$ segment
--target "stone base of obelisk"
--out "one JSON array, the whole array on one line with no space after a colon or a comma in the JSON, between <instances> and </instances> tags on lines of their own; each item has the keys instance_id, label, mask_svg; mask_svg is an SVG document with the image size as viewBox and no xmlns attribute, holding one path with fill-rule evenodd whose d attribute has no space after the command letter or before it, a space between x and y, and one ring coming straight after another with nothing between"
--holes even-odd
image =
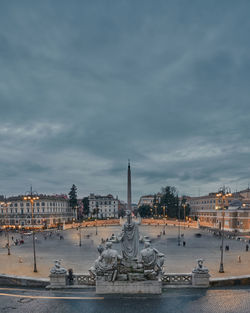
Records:
<instances>
[{"instance_id":1,"label":"stone base of obelisk","mask_svg":"<svg viewBox=\"0 0 250 313\"><path fill-rule=\"evenodd\" d=\"M96 293L99 294L161 294L162 292L162 282L158 280L133 281L117 281L111 282L100 279L96 279Z\"/></svg>"}]
</instances>

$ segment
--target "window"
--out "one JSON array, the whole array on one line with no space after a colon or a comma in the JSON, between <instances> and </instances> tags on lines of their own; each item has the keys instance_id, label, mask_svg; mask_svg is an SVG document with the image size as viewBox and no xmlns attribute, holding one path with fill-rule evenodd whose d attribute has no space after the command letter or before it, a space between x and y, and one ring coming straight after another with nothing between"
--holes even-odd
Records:
<instances>
[{"instance_id":1,"label":"window","mask_svg":"<svg viewBox=\"0 0 250 313\"><path fill-rule=\"evenodd\" d=\"M42 202L42 206L45 206L45 202Z\"/></svg>"}]
</instances>

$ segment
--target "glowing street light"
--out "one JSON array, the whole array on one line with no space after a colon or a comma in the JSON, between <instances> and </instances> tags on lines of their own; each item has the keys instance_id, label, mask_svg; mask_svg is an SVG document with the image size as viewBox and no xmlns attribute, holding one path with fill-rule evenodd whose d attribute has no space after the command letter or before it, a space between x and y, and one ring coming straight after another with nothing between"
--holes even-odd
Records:
<instances>
[{"instance_id":1,"label":"glowing street light","mask_svg":"<svg viewBox=\"0 0 250 313\"><path fill-rule=\"evenodd\" d=\"M29 201L31 205L32 222L33 232L32 230L33 240L33 247L34 265L34 272L37 272L36 257L35 240L34 220L34 201L39 200L39 197L33 193L32 188L31 186L31 189L30 194L23 197L24 202L25 201Z\"/></svg>"},{"instance_id":2,"label":"glowing street light","mask_svg":"<svg viewBox=\"0 0 250 313\"><path fill-rule=\"evenodd\" d=\"M97 229L97 219L95 219L96 232L96 236L98 234Z\"/></svg>"},{"instance_id":3,"label":"glowing street light","mask_svg":"<svg viewBox=\"0 0 250 313\"><path fill-rule=\"evenodd\" d=\"M226 208L224 204L226 201L228 206L228 197L231 197L232 195L230 192L226 191L225 187L221 189L218 194L216 194L217 199L220 199L221 206L220 208L217 204L216 207L217 210L222 210L222 215L221 234L221 239L222 237L221 246L221 258L220 262L219 273L224 273L224 265L223 261L224 257L224 220L225 213L224 210L227 209L227 205Z\"/></svg>"},{"instance_id":4,"label":"glowing street light","mask_svg":"<svg viewBox=\"0 0 250 313\"><path fill-rule=\"evenodd\" d=\"M4 202L1 202L1 204L5 209L5 229L7 236L7 243L8 255L12 254L10 252L9 234L9 224L11 223L8 223L8 225L6 225L7 221L7 214L8 206L10 203L9 201L8 203L5 197Z\"/></svg>"},{"instance_id":5,"label":"glowing street light","mask_svg":"<svg viewBox=\"0 0 250 313\"><path fill-rule=\"evenodd\" d=\"M79 226L79 246L82 246L81 235L81 223Z\"/></svg>"}]
</instances>

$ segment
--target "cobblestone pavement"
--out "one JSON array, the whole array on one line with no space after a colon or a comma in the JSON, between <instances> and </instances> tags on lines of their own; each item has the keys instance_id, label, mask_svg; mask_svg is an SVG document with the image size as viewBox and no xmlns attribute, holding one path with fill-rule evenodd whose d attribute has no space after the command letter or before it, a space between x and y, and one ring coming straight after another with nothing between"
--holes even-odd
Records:
<instances>
[{"instance_id":1,"label":"cobblestone pavement","mask_svg":"<svg viewBox=\"0 0 250 313\"><path fill-rule=\"evenodd\" d=\"M24 313L34 312L39 313L51 312L56 313L82 312L87 313L135 313L152 313L150 312L159 313L209 313L250 313L250 288L226 288L204 290L200 289L187 289L169 290L159 296L105 296L99 297L94 292L86 291L51 291L22 289L0 288L0 313L7 313L13 312Z\"/></svg>"},{"instance_id":2,"label":"cobblestone pavement","mask_svg":"<svg viewBox=\"0 0 250 313\"><path fill-rule=\"evenodd\" d=\"M24 244L19 246L11 245L11 255L7 256L7 249L3 247L6 243L6 238L4 232L0 236L0 262L1 266L0 273L4 273L31 276L47 277L50 269L55 259L63 259L62 265L66 268L73 268L74 272L87 272L90 267L98 256L96 246L101 243L101 238L109 238L113 232L116 236L121 230L121 226L111 226L109 227L98 227L98 236L95 227L82 228L81 232L82 246L79 246L79 230L75 229L52 233L51 237L49 236L50 232L36 233L36 239L37 261L38 273L33 273L32 236L24 236ZM224 261L225 273L220 275L218 272L220 257L220 248L221 240L210 233L201 230L186 228L182 227L181 232L184 236L182 238L186 243L185 247L177 245L177 241L178 227L166 226L166 235L158 237L163 230L163 226L140 226L140 234L150 236L153 246L166 255L165 266L166 272L191 272L196 263L196 259L201 257L205 259L205 264L209 269L212 277L234 276L239 275L250 274L250 252L245 251L246 242L229 239L225 239L225 245L229 245L229 251L225 252L225 257ZM12 235L14 240L21 237L19 234L14 234L10 233L10 238L12 243ZM120 250L120 244L113 244L114 248ZM203 235L199 238L195 237L196 232ZM239 254L241 257L241 263L237 262ZM64 239L60 240L59 234L63 235ZM43 239L47 233L47 240Z\"/></svg>"}]
</instances>

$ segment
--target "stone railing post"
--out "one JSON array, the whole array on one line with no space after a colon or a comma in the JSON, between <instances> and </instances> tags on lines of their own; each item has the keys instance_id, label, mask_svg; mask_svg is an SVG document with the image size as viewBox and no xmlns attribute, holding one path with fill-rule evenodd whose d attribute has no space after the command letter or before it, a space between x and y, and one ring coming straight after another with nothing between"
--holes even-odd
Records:
<instances>
[{"instance_id":1,"label":"stone railing post","mask_svg":"<svg viewBox=\"0 0 250 313\"><path fill-rule=\"evenodd\" d=\"M192 285L195 287L205 287L203 288L209 287L209 279L210 275L208 270L207 268L203 266L203 261L202 259L198 259L197 262L197 266L193 269L192 274Z\"/></svg>"},{"instance_id":2,"label":"stone railing post","mask_svg":"<svg viewBox=\"0 0 250 313\"><path fill-rule=\"evenodd\" d=\"M67 270L61 267L61 261L56 259L54 267L50 270L50 276L49 274L50 282L50 287L55 288L62 288L66 286L67 272Z\"/></svg>"},{"instance_id":3,"label":"stone railing post","mask_svg":"<svg viewBox=\"0 0 250 313\"><path fill-rule=\"evenodd\" d=\"M64 274L57 273L53 274L52 273L49 275L50 281L50 287L55 288L62 288L66 286L66 275L67 277L66 273Z\"/></svg>"}]
</instances>

